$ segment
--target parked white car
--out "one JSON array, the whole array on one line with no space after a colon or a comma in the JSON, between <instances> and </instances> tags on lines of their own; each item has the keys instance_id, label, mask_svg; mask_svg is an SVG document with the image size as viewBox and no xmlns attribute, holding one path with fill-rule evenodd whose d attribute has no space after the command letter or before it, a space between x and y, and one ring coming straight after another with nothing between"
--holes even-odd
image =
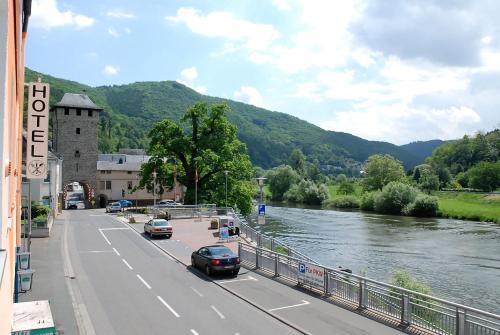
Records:
<instances>
[{"instance_id":1,"label":"parked white car","mask_svg":"<svg viewBox=\"0 0 500 335\"><path fill-rule=\"evenodd\" d=\"M173 233L173 228L170 222L164 219L153 219L147 222L146 222L144 226L144 230L145 234L149 234L152 237L158 235L163 235L167 236L167 239L171 237Z\"/></svg>"},{"instance_id":2,"label":"parked white car","mask_svg":"<svg viewBox=\"0 0 500 335\"><path fill-rule=\"evenodd\" d=\"M169 199L166 199L159 201L156 206L156 207L160 208L165 207L174 207L183 205L179 203L178 203L173 200Z\"/></svg>"},{"instance_id":3,"label":"parked white car","mask_svg":"<svg viewBox=\"0 0 500 335\"><path fill-rule=\"evenodd\" d=\"M107 213L120 212L122 211L122 207L119 202L113 202L107 205L106 210Z\"/></svg>"}]
</instances>

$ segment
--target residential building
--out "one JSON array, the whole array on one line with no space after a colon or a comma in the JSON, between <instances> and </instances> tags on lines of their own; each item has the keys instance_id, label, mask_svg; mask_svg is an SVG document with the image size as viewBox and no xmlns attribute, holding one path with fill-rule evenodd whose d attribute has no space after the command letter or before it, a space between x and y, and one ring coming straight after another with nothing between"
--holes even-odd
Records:
<instances>
[{"instance_id":1,"label":"residential building","mask_svg":"<svg viewBox=\"0 0 500 335\"><path fill-rule=\"evenodd\" d=\"M0 178L0 334L10 334L12 329L14 294L16 277L15 266L17 247L21 245L20 236L21 196L22 144L23 103L24 95L24 48L26 40L27 25L30 11L27 7L23 9L23 4L29 5L31 1L12 0L0 1L0 165L1 169Z\"/></svg>"},{"instance_id":2,"label":"residential building","mask_svg":"<svg viewBox=\"0 0 500 335\"><path fill-rule=\"evenodd\" d=\"M100 207L105 207L108 202L122 199L126 199L132 201L134 205L151 205L154 201L153 193L143 189L132 192L139 183L140 178L139 173L142 165L148 161L150 156L145 155L143 151L138 149L123 149L117 154L99 154L97 162L97 180L96 205ZM183 202L183 189L181 185L177 183L173 189L162 194L156 194L156 200L167 199L172 199L178 202Z\"/></svg>"}]
</instances>

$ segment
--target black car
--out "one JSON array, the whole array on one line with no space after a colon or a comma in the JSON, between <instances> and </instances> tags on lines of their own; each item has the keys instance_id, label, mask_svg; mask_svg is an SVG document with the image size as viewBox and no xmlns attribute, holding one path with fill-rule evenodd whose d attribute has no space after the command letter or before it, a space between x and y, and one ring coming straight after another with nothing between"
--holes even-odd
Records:
<instances>
[{"instance_id":1,"label":"black car","mask_svg":"<svg viewBox=\"0 0 500 335\"><path fill-rule=\"evenodd\" d=\"M75 201L68 201L67 208L68 209L78 209L78 203Z\"/></svg>"},{"instance_id":2,"label":"black car","mask_svg":"<svg viewBox=\"0 0 500 335\"><path fill-rule=\"evenodd\" d=\"M197 267L204 270L207 275L210 275L216 272L231 272L234 276L238 274L240 267L240 258L232 250L225 246L219 245L213 245L211 246L206 246L201 248L197 251L193 252L191 258L191 265L195 268Z\"/></svg>"}]
</instances>

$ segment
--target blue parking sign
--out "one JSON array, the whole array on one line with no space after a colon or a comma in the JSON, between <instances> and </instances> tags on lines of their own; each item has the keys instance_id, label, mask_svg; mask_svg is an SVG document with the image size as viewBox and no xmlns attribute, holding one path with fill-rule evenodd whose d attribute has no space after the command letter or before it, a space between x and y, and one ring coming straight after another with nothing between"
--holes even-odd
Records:
<instances>
[{"instance_id":1,"label":"blue parking sign","mask_svg":"<svg viewBox=\"0 0 500 335\"><path fill-rule=\"evenodd\" d=\"M305 273L305 271L306 267L304 263L299 263L299 267L298 269L300 273Z\"/></svg>"},{"instance_id":2,"label":"blue parking sign","mask_svg":"<svg viewBox=\"0 0 500 335\"><path fill-rule=\"evenodd\" d=\"M265 204L259 204L258 207L258 215L265 215Z\"/></svg>"}]
</instances>

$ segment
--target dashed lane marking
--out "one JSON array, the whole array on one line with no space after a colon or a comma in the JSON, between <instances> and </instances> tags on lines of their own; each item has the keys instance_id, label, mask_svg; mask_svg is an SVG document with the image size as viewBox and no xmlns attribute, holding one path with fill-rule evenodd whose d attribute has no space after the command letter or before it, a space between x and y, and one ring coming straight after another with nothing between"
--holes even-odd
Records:
<instances>
[{"instance_id":1,"label":"dashed lane marking","mask_svg":"<svg viewBox=\"0 0 500 335\"><path fill-rule=\"evenodd\" d=\"M235 282L248 281L258 281L257 279L251 276L247 276L247 278L236 279L232 280L228 280L218 281L218 283L222 284Z\"/></svg>"},{"instance_id":2,"label":"dashed lane marking","mask_svg":"<svg viewBox=\"0 0 500 335\"><path fill-rule=\"evenodd\" d=\"M105 240L108 244L109 245L111 245L111 243L105 235L102 230L103 229L99 229L99 231Z\"/></svg>"},{"instance_id":3,"label":"dashed lane marking","mask_svg":"<svg viewBox=\"0 0 500 335\"><path fill-rule=\"evenodd\" d=\"M119 256L120 256L120 254L115 247L114 249L113 247L113 251Z\"/></svg>"},{"instance_id":4,"label":"dashed lane marking","mask_svg":"<svg viewBox=\"0 0 500 335\"><path fill-rule=\"evenodd\" d=\"M133 270L132 266L124 259L122 257L122 260L127 267L131 270Z\"/></svg>"},{"instance_id":5,"label":"dashed lane marking","mask_svg":"<svg viewBox=\"0 0 500 335\"><path fill-rule=\"evenodd\" d=\"M191 333L194 335L198 335L200 334L193 329L190 329Z\"/></svg>"},{"instance_id":6,"label":"dashed lane marking","mask_svg":"<svg viewBox=\"0 0 500 335\"><path fill-rule=\"evenodd\" d=\"M151 286L138 274L136 275L141 282L149 289L151 289Z\"/></svg>"},{"instance_id":7,"label":"dashed lane marking","mask_svg":"<svg viewBox=\"0 0 500 335\"><path fill-rule=\"evenodd\" d=\"M212 308L221 319L225 319L225 316L213 305L209 306Z\"/></svg>"},{"instance_id":8,"label":"dashed lane marking","mask_svg":"<svg viewBox=\"0 0 500 335\"><path fill-rule=\"evenodd\" d=\"M198 296L203 297L203 294L196 289L197 288L191 287L190 286L191 290L193 290Z\"/></svg>"},{"instance_id":9,"label":"dashed lane marking","mask_svg":"<svg viewBox=\"0 0 500 335\"><path fill-rule=\"evenodd\" d=\"M181 316L160 296L157 296L158 300L166 307L169 309L172 314L178 318Z\"/></svg>"}]
</instances>

